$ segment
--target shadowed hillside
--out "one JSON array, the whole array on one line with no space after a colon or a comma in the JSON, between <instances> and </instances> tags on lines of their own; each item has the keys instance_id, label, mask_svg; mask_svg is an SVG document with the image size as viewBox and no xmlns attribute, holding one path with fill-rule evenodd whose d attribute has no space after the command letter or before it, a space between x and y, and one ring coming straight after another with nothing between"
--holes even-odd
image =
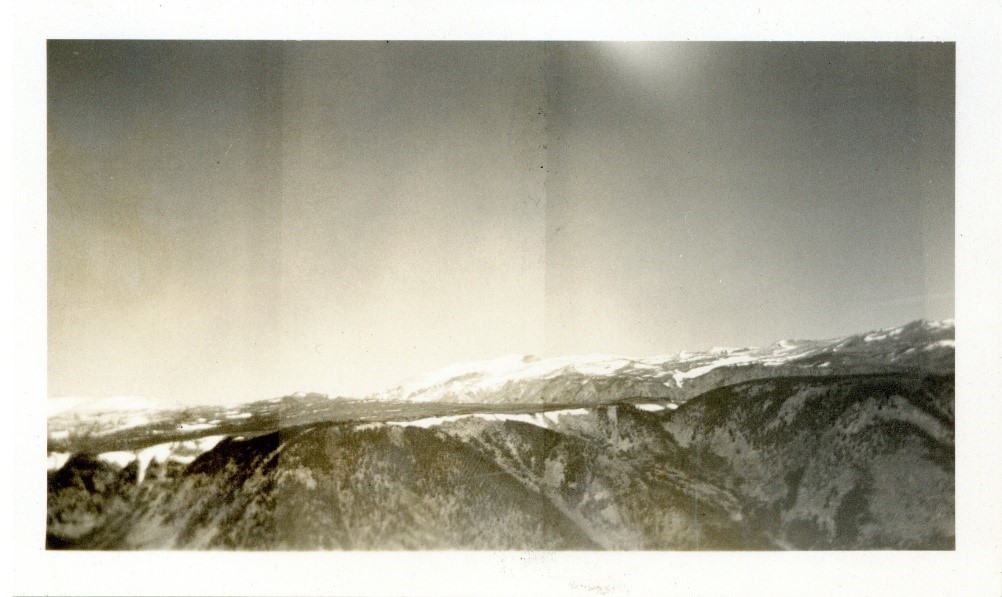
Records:
<instances>
[{"instance_id":1,"label":"shadowed hillside","mask_svg":"<svg viewBox=\"0 0 1002 597\"><path fill-rule=\"evenodd\" d=\"M529 415L473 414L395 422L313 424L224 440L188 464L151 462L140 483L134 465L119 467L85 455L75 456L49 478L48 546L52 548L121 549L691 549L951 549L954 541L953 376L918 374L778 378L745 382L710 391L673 410L655 403L622 403Z\"/></svg>"}]
</instances>

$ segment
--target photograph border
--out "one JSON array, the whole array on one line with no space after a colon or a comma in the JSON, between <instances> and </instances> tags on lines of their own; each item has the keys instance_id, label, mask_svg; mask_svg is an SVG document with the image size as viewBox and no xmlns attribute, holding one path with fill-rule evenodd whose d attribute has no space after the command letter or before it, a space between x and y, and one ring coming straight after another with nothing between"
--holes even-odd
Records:
<instances>
[{"instance_id":1,"label":"photograph border","mask_svg":"<svg viewBox=\"0 0 1002 597\"><path fill-rule=\"evenodd\" d=\"M10 292L6 295L12 342L6 379L11 379L12 431L7 448L12 458L11 545L13 594L166 595L314 595L619 594L800 595L878 594L882 595L999 594L1002 589L1002 459L997 426L1002 420L999 290L1002 267L996 243L1001 216L998 181L1000 87L999 6L995 3L879 2L847 2L837 8L787 2L699 4L515 2L499 8L458 3L293 3L277 10L268 2L165 3L107 2L46 2L19 8L13 21L11 193ZM956 209L957 432L956 465L957 550L951 552L695 553L660 552L598 553L505 552L197 553L193 552L63 553L44 550L45 490L39 461L45 458L46 310L45 40L65 38L132 39L479 39L654 40L951 41L957 44Z\"/></svg>"}]
</instances>

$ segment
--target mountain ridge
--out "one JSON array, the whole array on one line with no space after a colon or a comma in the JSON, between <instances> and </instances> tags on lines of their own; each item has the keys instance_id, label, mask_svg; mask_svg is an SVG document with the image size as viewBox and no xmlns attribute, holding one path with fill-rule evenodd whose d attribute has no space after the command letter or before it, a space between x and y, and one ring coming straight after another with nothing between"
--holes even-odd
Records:
<instances>
[{"instance_id":1,"label":"mountain ridge","mask_svg":"<svg viewBox=\"0 0 1002 597\"><path fill-rule=\"evenodd\" d=\"M247 433L330 420L370 420L460 414L470 409L505 412L509 407L541 410L574 405L595 405L628 400L678 405L712 389L749 380L773 377L835 375L920 371L943 373L954 371L953 320L931 322L916 320L905 325L825 340L782 340L764 348L718 348L645 358L588 355L542 359L518 355L487 361L451 365L390 389L361 398L331 397L316 393L305 393L235 405L145 409L133 399L126 409L100 409L101 400L83 401L84 409L62 409L48 419L49 453L110 451L122 445L130 449L209 436Z\"/></svg>"},{"instance_id":2,"label":"mountain ridge","mask_svg":"<svg viewBox=\"0 0 1002 597\"><path fill-rule=\"evenodd\" d=\"M675 409L647 410L628 402L584 407L532 420L471 414L422 421L334 422L226 438L187 464L157 464L138 480L134 464L123 467L86 455L76 455L50 477L48 544L51 548L114 549L666 549L953 549L953 376L919 372L839 376L793 377L746 381L703 394Z\"/></svg>"}]
</instances>

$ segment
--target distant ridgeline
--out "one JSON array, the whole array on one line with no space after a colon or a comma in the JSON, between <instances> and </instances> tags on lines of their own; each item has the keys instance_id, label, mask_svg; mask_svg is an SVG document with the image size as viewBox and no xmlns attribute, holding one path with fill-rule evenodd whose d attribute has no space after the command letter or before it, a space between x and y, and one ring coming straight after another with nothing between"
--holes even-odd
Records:
<instances>
[{"instance_id":1,"label":"distant ridgeline","mask_svg":"<svg viewBox=\"0 0 1002 597\"><path fill-rule=\"evenodd\" d=\"M72 408L50 417L47 546L54 549L635 549L658 550L781 549L952 549L954 545L954 323L919 321L897 328L825 341L784 341L763 349L721 349L645 359L590 357L543 359L517 357L453 366L367 399L332 399L314 393L226 408Z\"/></svg>"}]
</instances>

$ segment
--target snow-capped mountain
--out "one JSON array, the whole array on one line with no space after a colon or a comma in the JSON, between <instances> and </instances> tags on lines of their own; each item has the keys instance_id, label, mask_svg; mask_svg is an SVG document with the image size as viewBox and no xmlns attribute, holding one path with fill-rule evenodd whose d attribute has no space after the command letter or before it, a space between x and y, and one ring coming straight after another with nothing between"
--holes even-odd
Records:
<instances>
[{"instance_id":1,"label":"snow-capped mountain","mask_svg":"<svg viewBox=\"0 0 1002 597\"><path fill-rule=\"evenodd\" d=\"M519 356L448 367L364 400L304 394L234 406L169 409L145 400L80 401L50 417L47 544L50 548L123 549L952 549L954 545L954 322L921 322L825 341L783 341L764 348L719 348L644 359L602 356L543 359Z\"/></svg>"},{"instance_id":2,"label":"snow-capped mountain","mask_svg":"<svg viewBox=\"0 0 1002 597\"><path fill-rule=\"evenodd\" d=\"M784 340L763 348L714 348L699 352L683 351L674 355L640 358L612 356L576 356L541 359L533 356L516 355L488 361L451 365L374 396L374 399L429 402L512 403L546 403L587 404L628 399L661 399L677 404L715 387L763 377L869 373L915 369L934 371L953 371L954 325L952 320L934 322L916 321L902 326L823 341Z\"/></svg>"},{"instance_id":3,"label":"snow-capped mountain","mask_svg":"<svg viewBox=\"0 0 1002 597\"><path fill-rule=\"evenodd\" d=\"M757 379L924 371L931 373L953 373L955 324L949 320L937 322L916 321L902 326L827 340L784 340L763 348L719 348L643 358L598 355L546 358L518 355L487 361L451 365L391 389L362 399L332 398L319 394L301 394L237 405L176 408L154 400L134 398L50 400L49 439L50 452L85 452L130 451L207 436L255 433L321 422L349 421L376 422L481 413L530 412L627 401L653 408L679 405L714 388Z\"/></svg>"}]
</instances>

